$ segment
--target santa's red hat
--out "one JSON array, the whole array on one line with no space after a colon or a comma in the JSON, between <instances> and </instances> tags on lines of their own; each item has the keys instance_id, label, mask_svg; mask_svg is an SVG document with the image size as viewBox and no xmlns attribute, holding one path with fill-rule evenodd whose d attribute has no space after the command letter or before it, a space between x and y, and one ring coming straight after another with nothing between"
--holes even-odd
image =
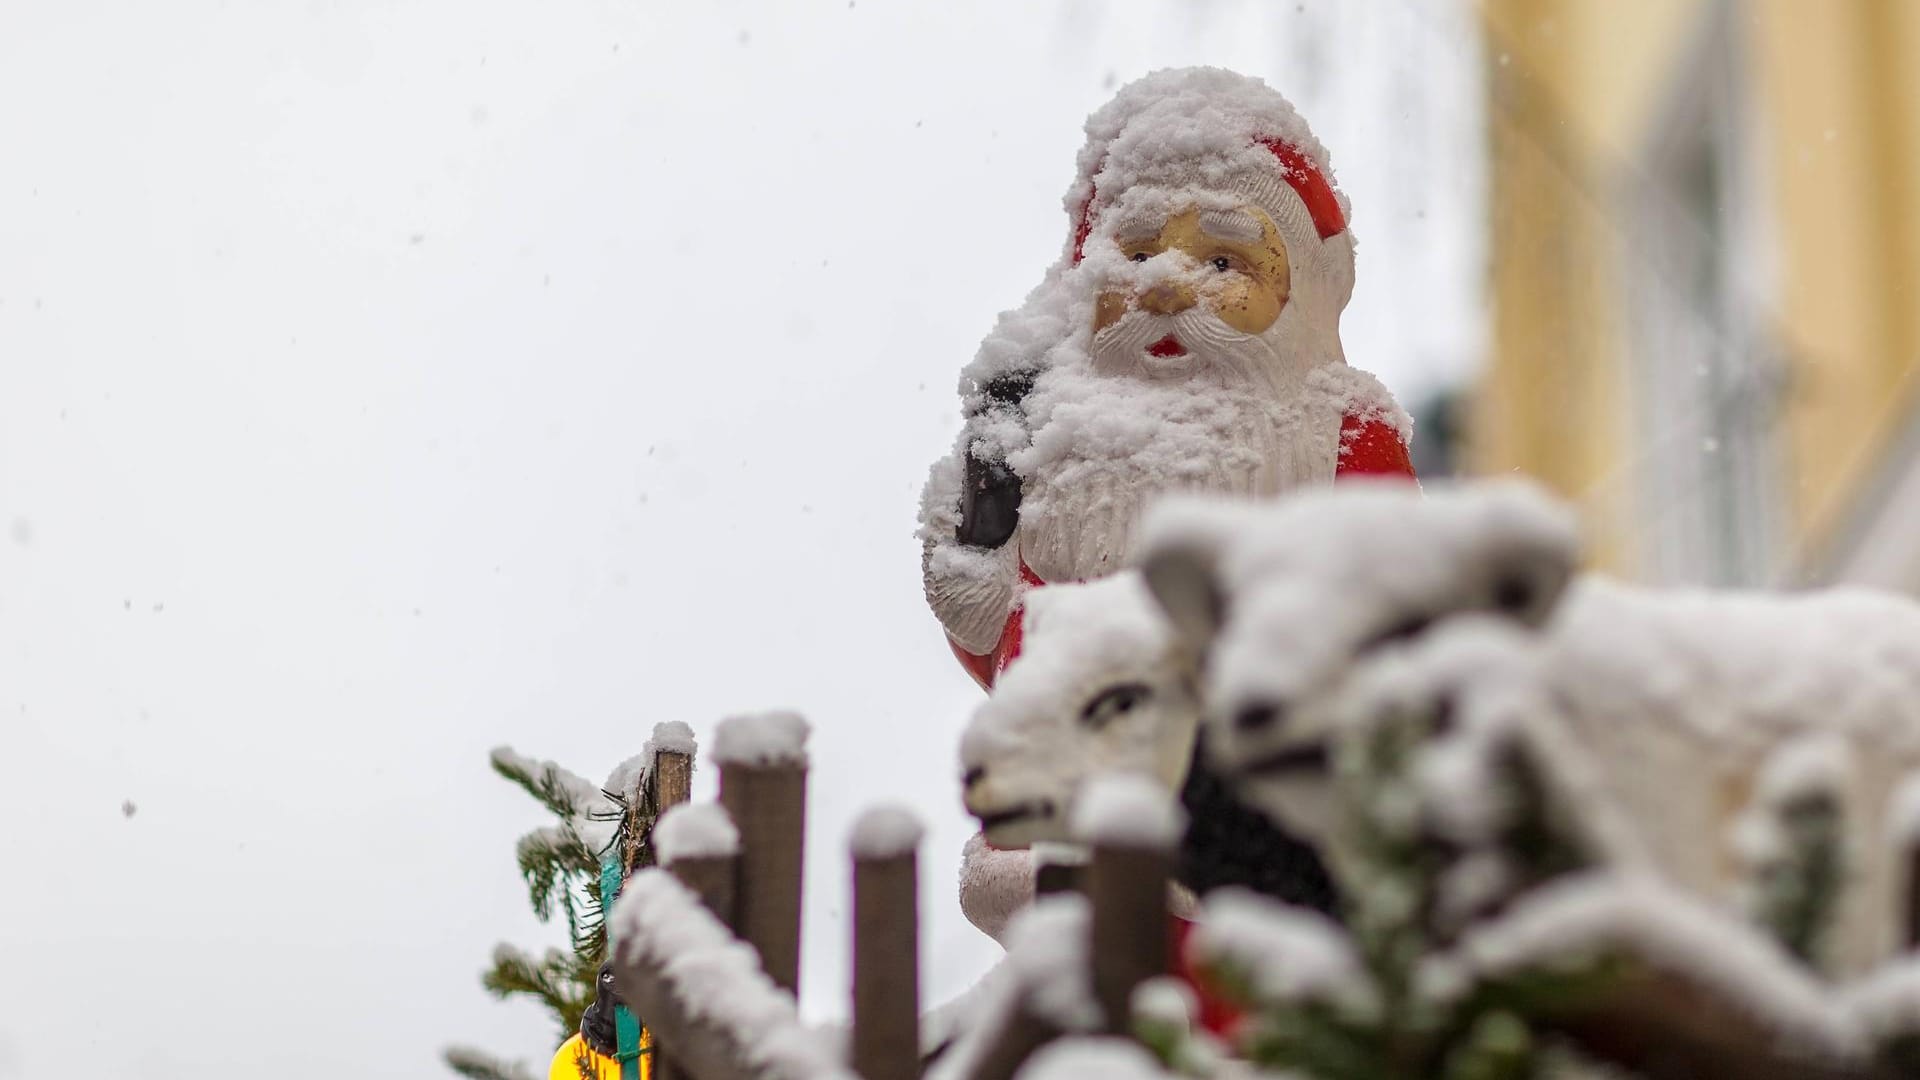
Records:
<instances>
[{"instance_id":1,"label":"santa's red hat","mask_svg":"<svg viewBox=\"0 0 1920 1080\"><path fill-rule=\"evenodd\" d=\"M1145 193L1163 200L1187 197L1225 199L1258 206L1274 221L1288 249L1295 303L1311 307L1316 315L1336 322L1351 295L1354 277L1350 208L1336 187L1326 151L1285 97L1258 79L1217 68L1163 69L1133 81L1089 118L1076 181L1064 200L1073 225L1066 258L1078 264L1106 213Z\"/></svg>"}]
</instances>

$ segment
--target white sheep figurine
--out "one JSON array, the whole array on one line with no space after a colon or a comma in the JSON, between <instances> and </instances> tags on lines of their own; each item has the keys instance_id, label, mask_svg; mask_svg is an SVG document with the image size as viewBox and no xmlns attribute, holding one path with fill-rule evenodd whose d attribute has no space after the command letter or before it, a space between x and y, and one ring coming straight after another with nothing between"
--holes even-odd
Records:
<instances>
[{"instance_id":1,"label":"white sheep figurine","mask_svg":"<svg viewBox=\"0 0 1920 1080\"><path fill-rule=\"evenodd\" d=\"M1748 880L1739 832L1761 805L1800 785L1823 785L1838 796L1852 857L1825 958L1835 972L1858 973L1897 949L1902 867L1893 856L1889 813L1896 787L1920 766L1920 604L1859 589L1793 594L1638 588L1573 574L1578 544L1567 512L1529 486L1490 484L1420 495L1403 487L1352 486L1262 505L1188 504L1164 507L1150 519L1142 564L1146 581L1203 664L1204 738L1235 793L1289 831L1320 843L1339 868L1342 837L1329 764L1343 734L1389 705L1477 715L1525 701L1530 723L1550 734L1597 815L1623 824L1610 847L1625 860L1636 849L1660 872L1711 900L1732 903Z\"/></svg>"},{"instance_id":2,"label":"white sheep figurine","mask_svg":"<svg viewBox=\"0 0 1920 1080\"><path fill-rule=\"evenodd\" d=\"M976 713L962 740L961 759L966 806L981 822L984 842L1002 850L1072 839L1068 825L1074 804L1090 778L1125 771L1149 777L1181 802L1187 818L1176 875L1180 883L1200 893L1232 883L1327 912L1335 906L1331 881L1313 849L1232 798L1195 745L1201 707L1197 695L1197 664L1136 573L1123 572L1092 583L1050 586L1028 594L1024 648Z\"/></svg>"}]
</instances>

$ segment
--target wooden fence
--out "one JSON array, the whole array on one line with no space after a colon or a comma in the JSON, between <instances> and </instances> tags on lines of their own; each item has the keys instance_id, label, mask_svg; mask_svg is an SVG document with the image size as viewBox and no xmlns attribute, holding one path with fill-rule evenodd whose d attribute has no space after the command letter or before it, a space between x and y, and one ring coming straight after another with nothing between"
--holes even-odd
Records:
<instances>
[{"instance_id":1,"label":"wooden fence","mask_svg":"<svg viewBox=\"0 0 1920 1080\"><path fill-rule=\"evenodd\" d=\"M1759 1080L1889 1080L1902 1074L1882 1064L1835 1064L1798 1056L1792 1044L1693 974L1668 969L1656 955L1638 966L1639 974L1565 1016L1535 1018L1602 1060L1616 1062L1654 1080L1714 1075ZM753 949L766 976L791 994L800 969L802 873L807 771L805 763L722 763L719 801L739 834L738 852L681 857L665 867L722 924ZM922 1075L916 853L911 849L866 858L852 851L852 1005L845 1069L864 1080L906 1080ZM1093 844L1089 861L1066 884L1086 894L1089 904L1086 985L1100 1007L1106 1032L1125 1033L1130 995L1141 982L1171 969L1166 900L1172 853L1142 845ZM799 1080L797 1073L757 1058L751 1038L713 1020L713 1002L691 1000L668 972L669 957L620 957L615 968L617 987L653 1035L654 1076L663 1080ZM974 1030L968 1080L1010 1080L1037 1049L1068 1033L1016 992L1011 1008L977 1019L994 1030ZM687 798L692 762L682 755L662 753L651 773L662 812Z\"/></svg>"}]
</instances>

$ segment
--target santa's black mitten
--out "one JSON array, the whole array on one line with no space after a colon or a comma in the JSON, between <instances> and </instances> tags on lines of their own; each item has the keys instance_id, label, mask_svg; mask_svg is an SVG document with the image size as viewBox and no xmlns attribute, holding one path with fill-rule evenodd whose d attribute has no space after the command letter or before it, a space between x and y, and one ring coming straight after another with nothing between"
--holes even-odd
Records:
<instances>
[{"instance_id":1,"label":"santa's black mitten","mask_svg":"<svg viewBox=\"0 0 1920 1080\"><path fill-rule=\"evenodd\" d=\"M1021 479L1003 460L986 458L970 450L965 460L965 479L961 494L960 517L956 538L967 545L995 548L1005 545L1017 526L1021 494ZM1025 397L1031 392L1036 375L1031 372L1014 372L997 377L982 387L982 406L976 416L990 416L996 413L1019 413Z\"/></svg>"}]
</instances>

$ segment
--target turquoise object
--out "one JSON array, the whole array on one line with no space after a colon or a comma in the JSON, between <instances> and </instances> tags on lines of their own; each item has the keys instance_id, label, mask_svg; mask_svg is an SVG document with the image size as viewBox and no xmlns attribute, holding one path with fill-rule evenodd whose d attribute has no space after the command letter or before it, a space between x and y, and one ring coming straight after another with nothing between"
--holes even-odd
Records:
<instances>
[{"instance_id":1,"label":"turquoise object","mask_svg":"<svg viewBox=\"0 0 1920 1080\"><path fill-rule=\"evenodd\" d=\"M641 1028L638 1020L626 1006L618 1005L615 1011L616 1045L616 1058L620 1064L622 1080L639 1080L640 1034ZM609 916L624 881L624 870L619 852L620 844L616 841L610 854L603 857L601 871L601 889L603 918ZM611 949L611 923L609 922L609 949Z\"/></svg>"}]
</instances>

